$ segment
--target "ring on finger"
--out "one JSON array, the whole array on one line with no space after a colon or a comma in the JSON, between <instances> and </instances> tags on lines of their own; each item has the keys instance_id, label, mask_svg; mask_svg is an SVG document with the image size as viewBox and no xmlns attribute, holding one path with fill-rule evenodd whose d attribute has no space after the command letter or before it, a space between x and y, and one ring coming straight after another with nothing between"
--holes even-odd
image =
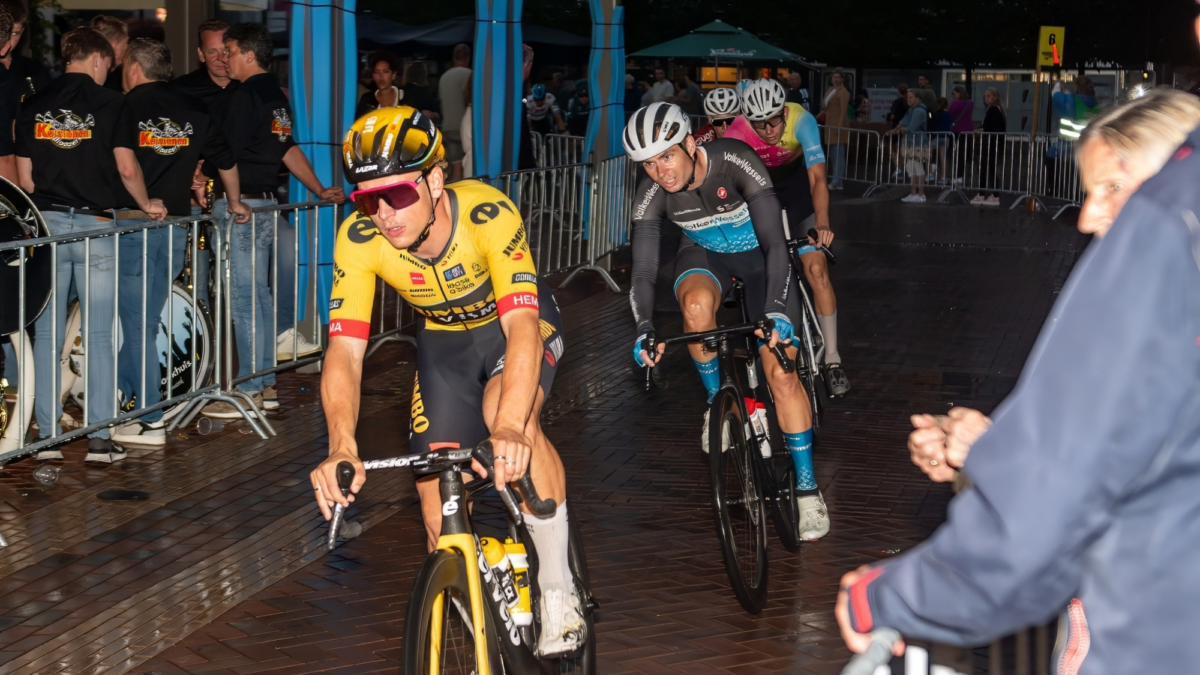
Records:
<instances>
[{"instance_id":1,"label":"ring on finger","mask_svg":"<svg viewBox=\"0 0 1200 675\"><path fill-rule=\"evenodd\" d=\"M315 485L314 490L318 492L321 490L320 486L316 486Z\"/></svg>"},{"instance_id":2,"label":"ring on finger","mask_svg":"<svg viewBox=\"0 0 1200 675\"><path fill-rule=\"evenodd\" d=\"M506 456L502 455L495 455L494 459L499 460L505 460L507 463L507 459Z\"/></svg>"},{"instance_id":3,"label":"ring on finger","mask_svg":"<svg viewBox=\"0 0 1200 675\"><path fill-rule=\"evenodd\" d=\"M931 459L929 463L930 463L931 466L938 466L938 461L935 459Z\"/></svg>"}]
</instances>

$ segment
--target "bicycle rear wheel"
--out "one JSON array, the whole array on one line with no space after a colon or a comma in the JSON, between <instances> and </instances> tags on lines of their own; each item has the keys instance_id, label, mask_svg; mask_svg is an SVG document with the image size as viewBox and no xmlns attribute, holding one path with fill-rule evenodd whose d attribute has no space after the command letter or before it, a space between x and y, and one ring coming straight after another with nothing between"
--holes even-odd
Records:
<instances>
[{"instance_id":1,"label":"bicycle rear wheel","mask_svg":"<svg viewBox=\"0 0 1200 675\"><path fill-rule=\"evenodd\" d=\"M736 597L743 608L752 613L760 612L765 602L768 571L764 504L762 496L762 476L745 435L745 421L738 392L732 386L720 389L713 400L709 423L709 457L718 537L726 570Z\"/></svg>"},{"instance_id":2,"label":"bicycle rear wheel","mask_svg":"<svg viewBox=\"0 0 1200 675\"><path fill-rule=\"evenodd\" d=\"M430 675L435 658L438 665L436 672L445 675L474 675L482 671L477 658L474 624L470 611L470 597L467 574L478 573L459 555L440 550L431 553L417 574L406 617L402 675ZM489 614L484 610L484 631L491 673L503 672L495 641L496 633Z\"/></svg>"}]
</instances>

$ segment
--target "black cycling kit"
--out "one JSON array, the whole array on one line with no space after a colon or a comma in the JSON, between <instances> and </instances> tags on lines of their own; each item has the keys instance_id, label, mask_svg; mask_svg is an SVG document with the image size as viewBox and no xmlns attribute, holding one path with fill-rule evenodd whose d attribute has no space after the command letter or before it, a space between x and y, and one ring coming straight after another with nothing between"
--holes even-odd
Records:
<instances>
[{"instance_id":1,"label":"black cycling kit","mask_svg":"<svg viewBox=\"0 0 1200 675\"><path fill-rule=\"evenodd\" d=\"M717 139L696 150L706 154L709 167L702 183L694 189L668 193L648 177L640 184L634 201L632 242L633 258L631 302L639 335L650 329L654 305L661 227L669 221L685 230L675 264L676 285L681 278L697 272L710 274L725 294L730 286L730 275L737 275L745 281L748 309L753 314L760 306L763 314L783 313L796 323L798 307L794 294L789 298L793 272L782 227L781 207L764 164L749 145L734 139Z\"/></svg>"}]
</instances>

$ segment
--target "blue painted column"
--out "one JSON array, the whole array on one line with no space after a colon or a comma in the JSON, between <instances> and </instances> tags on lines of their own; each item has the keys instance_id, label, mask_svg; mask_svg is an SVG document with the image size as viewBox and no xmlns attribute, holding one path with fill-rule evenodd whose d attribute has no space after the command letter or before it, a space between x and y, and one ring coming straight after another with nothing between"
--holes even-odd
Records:
<instances>
[{"instance_id":1,"label":"blue painted column","mask_svg":"<svg viewBox=\"0 0 1200 675\"><path fill-rule=\"evenodd\" d=\"M289 79L290 100L293 111L293 135L312 165L317 176L324 186L344 185L341 145L344 134L352 124L357 90L357 37L355 20L356 0L327 0L319 4L291 4ZM298 310L302 320L311 302L307 296L312 265L317 265L317 303L322 323L328 323L328 303L332 280L333 252L338 215L336 208L326 207L301 218L298 226L300 274ZM289 184L289 201L296 203L317 199L297 179L291 178ZM289 295L293 292L286 278L280 291Z\"/></svg>"},{"instance_id":2,"label":"blue painted column","mask_svg":"<svg viewBox=\"0 0 1200 675\"><path fill-rule=\"evenodd\" d=\"M623 7L620 0L589 0L592 22L591 49L588 74L589 92L592 108L590 112L584 151L584 157L595 151L594 161L598 162L623 152L621 137L625 121L624 115L625 53L623 22Z\"/></svg>"},{"instance_id":3,"label":"blue painted column","mask_svg":"<svg viewBox=\"0 0 1200 675\"><path fill-rule=\"evenodd\" d=\"M502 172L517 170L519 159L519 142L522 89L522 40L521 17L523 0L476 0L477 11L472 86L472 107L473 159L476 175L494 178Z\"/></svg>"}]
</instances>

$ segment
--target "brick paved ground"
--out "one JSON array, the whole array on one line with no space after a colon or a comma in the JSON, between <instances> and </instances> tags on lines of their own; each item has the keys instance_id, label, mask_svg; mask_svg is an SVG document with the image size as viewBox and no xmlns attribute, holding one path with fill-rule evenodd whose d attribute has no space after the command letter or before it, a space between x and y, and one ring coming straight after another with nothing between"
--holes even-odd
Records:
<instances>
[{"instance_id":1,"label":"brick paved ground","mask_svg":"<svg viewBox=\"0 0 1200 675\"><path fill-rule=\"evenodd\" d=\"M855 387L848 397L832 402L816 450L816 469L834 518L831 536L792 555L772 543L769 605L757 618L742 611L728 589L706 503L708 481L696 438L704 401L688 358L678 350L666 362L667 387L646 395L627 355L632 329L624 296L573 289L564 312L569 347L547 411L546 431L559 447L568 470L571 509L585 533L595 592L602 606L598 638L602 673L836 673L846 657L831 616L840 573L920 542L943 520L949 490L929 484L909 462L903 445L908 414L966 404L990 410L1012 386L1050 304L1085 243L1068 225L1006 212L932 206L909 208L850 199L834 209L840 263L833 273L841 304L841 351ZM178 439L168 450L142 453L109 470L84 469L81 450L69 449L63 484L38 491L28 479L29 461L9 466L0 497L0 524L14 545L0 554L0 673L395 673L410 582L424 552L423 533L404 472L373 475L360 506L367 533L326 556L320 548L323 526L311 505L305 475L324 452L324 434L311 375L282 377L284 412L278 416L282 436L264 443L232 426L220 437ZM368 454L389 455L404 444L412 355L409 346L388 345L368 365L360 443ZM117 485L151 490L151 502L112 504L95 500L97 490ZM676 331L678 322L667 316L660 332Z\"/></svg>"}]
</instances>

